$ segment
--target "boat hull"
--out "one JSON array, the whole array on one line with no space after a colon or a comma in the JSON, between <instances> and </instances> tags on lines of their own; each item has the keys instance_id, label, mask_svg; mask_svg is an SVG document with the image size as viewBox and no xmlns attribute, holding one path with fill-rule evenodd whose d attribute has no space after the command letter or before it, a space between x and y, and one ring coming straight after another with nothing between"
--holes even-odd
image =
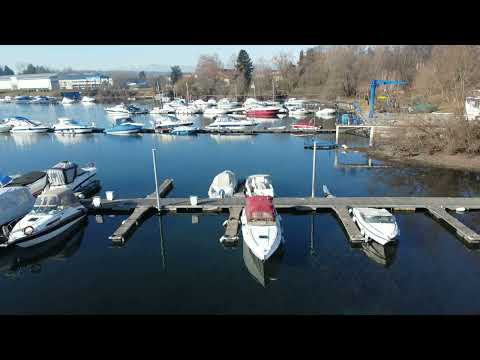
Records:
<instances>
[{"instance_id":1,"label":"boat hull","mask_svg":"<svg viewBox=\"0 0 480 360\"><path fill-rule=\"evenodd\" d=\"M50 128L41 127L35 128L36 127L30 128L23 128L16 127L18 128L13 128L9 131L12 133L46 133L50 131Z\"/></svg>"},{"instance_id":2,"label":"boat hull","mask_svg":"<svg viewBox=\"0 0 480 360\"><path fill-rule=\"evenodd\" d=\"M247 117L256 117L271 118L276 117L279 112L279 110L277 109L262 110L258 109L259 110L247 110L246 113Z\"/></svg>"},{"instance_id":3,"label":"boat hull","mask_svg":"<svg viewBox=\"0 0 480 360\"><path fill-rule=\"evenodd\" d=\"M283 241L283 233L280 224L279 220L279 216L277 215L276 225L271 227L275 227L277 231L276 232L276 236L272 243L266 246L257 238L252 234L252 227L247 223L245 214L243 213L241 218L242 224L242 234L243 240L248 247L251 251L259 260L264 261L268 260L277 250Z\"/></svg>"}]
</instances>

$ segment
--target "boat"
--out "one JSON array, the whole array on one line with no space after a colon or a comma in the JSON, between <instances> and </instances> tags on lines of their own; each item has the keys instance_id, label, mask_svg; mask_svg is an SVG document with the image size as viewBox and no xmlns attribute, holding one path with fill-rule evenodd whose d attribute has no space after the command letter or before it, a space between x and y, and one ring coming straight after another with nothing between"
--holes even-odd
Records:
<instances>
[{"instance_id":1,"label":"boat","mask_svg":"<svg viewBox=\"0 0 480 360\"><path fill-rule=\"evenodd\" d=\"M172 116L165 115L151 121L152 125L156 131L163 132L169 132L174 128L180 126L186 126L193 125L194 122L191 120L179 120L176 118Z\"/></svg>"},{"instance_id":2,"label":"boat","mask_svg":"<svg viewBox=\"0 0 480 360\"><path fill-rule=\"evenodd\" d=\"M286 128L286 126L280 126L276 127L269 127L266 129L271 130L275 130L273 131L278 130L285 130Z\"/></svg>"},{"instance_id":3,"label":"boat","mask_svg":"<svg viewBox=\"0 0 480 360\"><path fill-rule=\"evenodd\" d=\"M94 127L92 126L85 125L78 121L67 117L58 118L58 123L53 126L54 132L62 134L81 134L92 133Z\"/></svg>"},{"instance_id":4,"label":"boat","mask_svg":"<svg viewBox=\"0 0 480 360\"><path fill-rule=\"evenodd\" d=\"M301 107L305 107L304 106L307 101L303 99L292 98L288 98L286 102L284 102L283 106L289 110Z\"/></svg>"},{"instance_id":5,"label":"boat","mask_svg":"<svg viewBox=\"0 0 480 360\"><path fill-rule=\"evenodd\" d=\"M46 172L42 171L32 171L25 174L13 177L3 177L2 183L3 183L2 187L26 187L30 191L33 196L37 196L45 189L48 184L48 178Z\"/></svg>"},{"instance_id":6,"label":"boat","mask_svg":"<svg viewBox=\"0 0 480 360\"><path fill-rule=\"evenodd\" d=\"M97 168L92 164L86 166L81 168L75 163L68 161L62 161L47 170L48 182L49 182L48 189L52 190L57 189L66 189L70 190L76 194L79 194L85 191L89 191L92 185L98 182L93 178L95 177Z\"/></svg>"},{"instance_id":7,"label":"boat","mask_svg":"<svg viewBox=\"0 0 480 360\"><path fill-rule=\"evenodd\" d=\"M120 113L136 115L137 114L145 114L149 112L148 110L144 110L134 105L126 105L123 103L120 104L109 108L105 108L105 111L112 113Z\"/></svg>"},{"instance_id":8,"label":"boat","mask_svg":"<svg viewBox=\"0 0 480 360\"><path fill-rule=\"evenodd\" d=\"M11 103L12 101L12 97L10 96L6 96L2 98L0 98L0 103Z\"/></svg>"},{"instance_id":9,"label":"boat","mask_svg":"<svg viewBox=\"0 0 480 360\"><path fill-rule=\"evenodd\" d=\"M209 106L208 102L205 101L201 99L200 99L193 101L193 105L202 110L202 112Z\"/></svg>"},{"instance_id":10,"label":"boat","mask_svg":"<svg viewBox=\"0 0 480 360\"><path fill-rule=\"evenodd\" d=\"M467 120L474 120L480 118L480 97L476 97L471 96L467 97L466 96L465 107L465 112Z\"/></svg>"},{"instance_id":11,"label":"boat","mask_svg":"<svg viewBox=\"0 0 480 360\"><path fill-rule=\"evenodd\" d=\"M5 123L5 121L0 119L0 133L3 133L10 132L12 125Z\"/></svg>"},{"instance_id":12,"label":"boat","mask_svg":"<svg viewBox=\"0 0 480 360\"><path fill-rule=\"evenodd\" d=\"M256 175L252 175L247 178L245 184L245 194L247 197L254 196L265 196L274 197L274 191L270 175L265 175L260 174Z\"/></svg>"},{"instance_id":13,"label":"boat","mask_svg":"<svg viewBox=\"0 0 480 360\"><path fill-rule=\"evenodd\" d=\"M63 105L67 105L75 103L76 101L75 99L67 97L63 97L62 101L61 102Z\"/></svg>"},{"instance_id":14,"label":"boat","mask_svg":"<svg viewBox=\"0 0 480 360\"><path fill-rule=\"evenodd\" d=\"M32 97L28 96L17 96L14 98L14 102L17 104L30 104Z\"/></svg>"},{"instance_id":15,"label":"boat","mask_svg":"<svg viewBox=\"0 0 480 360\"><path fill-rule=\"evenodd\" d=\"M228 116L223 116L215 119L212 123L205 127L205 129L212 130L240 130L254 127L258 125L257 121L250 119L235 119Z\"/></svg>"},{"instance_id":16,"label":"boat","mask_svg":"<svg viewBox=\"0 0 480 360\"><path fill-rule=\"evenodd\" d=\"M252 252L246 243L247 242L242 243L243 256L244 264L248 271L257 282L265 288L270 282L278 279L277 276L281 263L283 251L276 251L268 260L264 261L259 260Z\"/></svg>"},{"instance_id":17,"label":"boat","mask_svg":"<svg viewBox=\"0 0 480 360\"><path fill-rule=\"evenodd\" d=\"M201 109L196 107L197 106L190 106L192 105L186 106L180 106L175 109L175 113L178 114L197 114L202 113L202 111Z\"/></svg>"},{"instance_id":18,"label":"boat","mask_svg":"<svg viewBox=\"0 0 480 360\"><path fill-rule=\"evenodd\" d=\"M277 116L280 110L280 108L276 106L271 106L255 105L251 107L246 107L246 113L247 117L255 117L268 118L272 118Z\"/></svg>"},{"instance_id":19,"label":"boat","mask_svg":"<svg viewBox=\"0 0 480 360\"><path fill-rule=\"evenodd\" d=\"M32 104L50 104L51 101L46 97L44 96L36 96L32 98L29 103Z\"/></svg>"},{"instance_id":20,"label":"boat","mask_svg":"<svg viewBox=\"0 0 480 360\"><path fill-rule=\"evenodd\" d=\"M1 245L8 246L17 245L21 247L27 247L41 243L51 239L63 233L73 226L77 224L87 216L87 209L80 203L78 199L70 189L60 188L54 188L43 192L36 200L32 210L15 225L9 234L7 242Z\"/></svg>"},{"instance_id":21,"label":"boat","mask_svg":"<svg viewBox=\"0 0 480 360\"><path fill-rule=\"evenodd\" d=\"M339 147L339 145L333 142L329 141L320 140L308 139L308 140L304 142L304 148L307 149L314 149L314 143L316 143L316 150L328 150L335 149Z\"/></svg>"},{"instance_id":22,"label":"boat","mask_svg":"<svg viewBox=\"0 0 480 360\"><path fill-rule=\"evenodd\" d=\"M223 98L219 100L216 105L218 109L222 109L231 110L239 107L240 105L238 102L232 101L226 98Z\"/></svg>"},{"instance_id":23,"label":"boat","mask_svg":"<svg viewBox=\"0 0 480 360\"><path fill-rule=\"evenodd\" d=\"M35 202L35 198L31 193L28 188L19 186L14 186L10 187L0 187L0 226L7 226L13 222L23 217L32 209Z\"/></svg>"},{"instance_id":24,"label":"boat","mask_svg":"<svg viewBox=\"0 0 480 360\"><path fill-rule=\"evenodd\" d=\"M399 228L395 218L390 212L382 208L359 208L351 207L348 211L352 217L353 221L359 229L366 242L372 240L383 246L395 242L395 238L399 235ZM323 185L323 190L325 197L334 197L329 190L326 185Z\"/></svg>"},{"instance_id":25,"label":"boat","mask_svg":"<svg viewBox=\"0 0 480 360\"><path fill-rule=\"evenodd\" d=\"M170 130L170 133L173 135L194 135L198 133L198 129L197 127L189 126L177 126Z\"/></svg>"},{"instance_id":26,"label":"boat","mask_svg":"<svg viewBox=\"0 0 480 360\"><path fill-rule=\"evenodd\" d=\"M296 107L289 110L289 115L296 116L303 116L308 114L312 112L313 111L308 110L304 108L298 107Z\"/></svg>"},{"instance_id":27,"label":"boat","mask_svg":"<svg viewBox=\"0 0 480 360\"><path fill-rule=\"evenodd\" d=\"M115 119L115 123L113 127L105 130L105 134L116 135L124 135L137 134L142 132L145 125L143 123L139 123L133 122L132 118L126 117L120 117Z\"/></svg>"},{"instance_id":28,"label":"boat","mask_svg":"<svg viewBox=\"0 0 480 360\"><path fill-rule=\"evenodd\" d=\"M212 106L206 108L203 113L204 117L214 117L227 114L228 110L229 111L228 109L223 109L215 107L217 106Z\"/></svg>"},{"instance_id":29,"label":"boat","mask_svg":"<svg viewBox=\"0 0 480 360\"><path fill-rule=\"evenodd\" d=\"M273 205L273 199L269 196L250 196L245 198L245 206L241 213L242 234L243 240L252 252L259 260L264 261L270 258L274 252L278 249L283 240L282 228L280 223L281 217L276 211Z\"/></svg>"},{"instance_id":30,"label":"boat","mask_svg":"<svg viewBox=\"0 0 480 360\"><path fill-rule=\"evenodd\" d=\"M216 198L214 199L229 197L233 196L238 183L235 175L232 171L228 170L224 170L224 171L216 175L212 182L208 191L209 198Z\"/></svg>"},{"instance_id":31,"label":"boat","mask_svg":"<svg viewBox=\"0 0 480 360\"><path fill-rule=\"evenodd\" d=\"M330 118L336 113L336 110L334 109L329 108L325 108L320 110L319 110L314 114L318 117L325 118L325 117Z\"/></svg>"},{"instance_id":32,"label":"boat","mask_svg":"<svg viewBox=\"0 0 480 360\"><path fill-rule=\"evenodd\" d=\"M93 97L85 96L83 96L81 100L82 103L92 103L96 101L97 100Z\"/></svg>"},{"instance_id":33,"label":"boat","mask_svg":"<svg viewBox=\"0 0 480 360\"><path fill-rule=\"evenodd\" d=\"M318 130L322 128L322 126L320 125L316 125L314 119L302 119L300 120L290 126L294 129L303 130Z\"/></svg>"},{"instance_id":34,"label":"boat","mask_svg":"<svg viewBox=\"0 0 480 360\"><path fill-rule=\"evenodd\" d=\"M25 117L17 116L14 117L6 118L3 123L12 127L10 132L15 133L45 133L51 130L51 127L45 126L40 122L33 121Z\"/></svg>"},{"instance_id":35,"label":"boat","mask_svg":"<svg viewBox=\"0 0 480 360\"><path fill-rule=\"evenodd\" d=\"M158 107L154 107L153 109L148 112L151 114L175 114L176 109L168 104L164 104L162 108Z\"/></svg>"}]
</instances>

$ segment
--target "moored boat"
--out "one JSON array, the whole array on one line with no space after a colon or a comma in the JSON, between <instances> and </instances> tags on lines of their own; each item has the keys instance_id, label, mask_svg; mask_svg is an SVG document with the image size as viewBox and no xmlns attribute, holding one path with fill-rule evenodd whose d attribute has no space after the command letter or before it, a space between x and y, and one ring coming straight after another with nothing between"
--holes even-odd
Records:
<instances>
[{"instance_id":1,"label":"moored boat","mask_svg":"<svg viewBox=\"0 0 480 360\"><path fill-rule=\"evenodd\" d=\"M245 184L245 194L247 197L252 196L265 196L274 197L274 191L270 175L260 174L252 175L247 178Z\"/></svg>"},{"instance_id":2,"label":"moored boat","mask_svg":"<svg viewBox=\"0 0 480 360\"><path fill-rule=\"evenodd\" d=\"M27 187L13 186L11 187L0 187L0 208L2 209L0 212L0 226L8 225L24 216L32 209L35 199ZM1 231L0 235L2 235Z\"/></svg>"},{"instance_id":3,"label":"moored boat","mask_svg":"<svg viewBox=\"0 0 480 360\"><path fill-rule=\"evenodd\" d=\"M5 187L26 187L30 191L33 196L38 196L45 188L48 184L48 178L46 172L42 171L32 171L22 175L12 178L3 185Z\"/></svg>"},{"instance_id":4,"label":"moored boat","mask_svg":"<svg viewBox=\"0 0 480 360\"><path fill-rule=\"evenodd\" d=\"M280 108L275 106L260 106L256 106L250 107L246 109L246 113L247 117L257 117L272 118L276 117L280 110Z\"/></svg>"},{"instance_id":5,"label":"moored boat","mask_svg":"<svg viewBox=\"0 0 480 360\"><path fill-rule=\"evenodd\" d=\"M4 120L4 124L12 126L10 132L15 133L45 133L51 130L51 128L47 126L43 126L41 122L34 121L22 116L16 116L14 117L7 118Z\"/></svg>"},{"instance_id":6,"label":"moored boat","mask_svg":"<svg viewBox=\"0 0 480 360\"><path fill-rule=\"evenodd\" d=\"M234 195L234 192L237 186L237 180L235 175L232 171L228 170L224 170L224 171L216 175L212 182L208 191L209 198L219 198L230 197Z\"/></svg>"},{"instance_id":7,"label":"moored boat","mask_svg":"<svg viewBox=\"0 0 480 360\"><path fill-rule=\"evenodd\" d=\"M145 125L143 123L139 123L133 122L132 118L126 117L115 118L114 126L108 129L104 129L106 134L115 135L124 135L137 134L142 132Z\"/></svg>"},{"instance_id":8,"label":"moored boat","mask_svg":"<svg viewBox=\"0 0 480 360\"><path fill-rule=\"evenodd\" d=\"M53 126L54 132L62 134L81 134L92 133L93 129L93 126L89 126L81 123L80 121L66 117L58 118L58 123Z\"/></svg>"},{"instance_id":9,"label":"moored boat","mask_svg":"<svg viewBox=\"0 0 480 360\"><path fill-rule=\"evenodd\" d=\"M97 100L93 97L85 96L83 96L81 102L84 103L92 103L96 101Z\"/></svg>"},{"instance_id":10,"label":"moored boat","mask_svg":"<svg viewBox=\"0 0 480 360\"><path fill-rule=\"evenodd\" d=\"M304 130L317 130L322 128L322 126L320 125L315 124L315 120L314 119L310 119L304 118L306 119L302 119L291 125L291 126L293 129Z\"/></svg>"},{"instance_id":11,"label":"moored boat","mask_svg":"<svg viewBox=\"0 0 480 360\"><path fill-rule=\"evenodd\" d=\"M48 181L49 183L48 187L50 190L59 189L67 189L72 191L77 194L90 189L91 183L95 182L94 176L95 177L97 168L92 164L81 168L75 163L68 161L63 161L58 163L51 168L47 170Z\"/></svg>"},{"instance_id":12,"label":"moored boat","mask_svg":"<svg viewBox=\"0 0 480 360\"><path fill-rule=\"evenodd\" d=\"M194 135L198 133L198 128L193 126L177 126L172 129L171 129L170 133L173 135Z\"/></svg>"},{"instance_id":13,"label":"moored boat","mask_svg":"<svg viewBox=\"0 0 480 360\"><path fill-rule=\"evenodd\" d=\"M252 119L235 119L228 116L223 116L215 119L214 122L205 127L205 129L212 130L240 130L254 127L258 125L258 122Z\"/></svg>"}]
</instances>

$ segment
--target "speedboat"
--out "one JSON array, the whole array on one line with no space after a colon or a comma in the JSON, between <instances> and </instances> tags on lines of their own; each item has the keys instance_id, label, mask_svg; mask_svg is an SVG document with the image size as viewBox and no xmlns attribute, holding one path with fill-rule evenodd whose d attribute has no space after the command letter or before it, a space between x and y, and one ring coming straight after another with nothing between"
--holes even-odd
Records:
<instances>
[{"instance_id":1,"label":"speedboat","mask_svg":"<svg viewBox=\"0 0 480 360\"><path fill-rule=\"evenodd\" d=\"M302 119L300 120L290 126L294 129L303 130L317 130L322 128L322 126L320 125L316 125L314 120L312 119Z\"/></svg>"},{"instance_id":2,"label":"speedboat","mask_svg":"<svg viewBox=\"0 0 480 360\"><path fill-rule=\"evenodd\" d=\"M193 126L179 126L175 127L169 132L173 135L194 135L198 133L198 128Z\"/></svg>"},{"instance_id":3,"label":"speedboat","mask_svg":"<svg viewBox=\"0 0 480 360\"><path fill-rule=\"evenodd\" d=\"M226 98L221 98L217 103L217 108L222 109L230 110L235 108L239 107L240 104L238 102L230 101L230 100Z\"/></svg>"},{"instance_id":4,"label":"speedboat","mask_svg":"<svg viewBox=\"0 0 480 360\"><path fill-rule=\"evenodd\" d=\"M84 103L92 103L96 101L94 97L83 96L81 102Z\"/></svg>"},{"instance_id":5,"label":"speedboat","mask_svg":"<svg viewBox=\"0 0 480 360\"><path fill-rule=\"evenodd\" d=\"M67 117L62 117L58 119L58 123L53 126L55 133L68 134L79 134L92 133L94 127L85 125L78 121Z\"/></svg>"},{"instance_id":6,"label":"speedboat","mask_svg":"<svg viewBox=\"0 0 480 360\"><path fill-rule=\"evenodd\" d=\"M234 195L235 190L237 186L237 180L235 175L231 170L226 170L216 175L212 182L208 191L209 198L219 198L230 197Z\"/></svg>"},{"instance_id":7,"label":"speedboat","mask_svg":"<svg viewBox=\"0 0 480 360\"><path fill-rule=\"evenodd\" d=\"M8 124L6 124L4 120L0 120L0 133L10 132L11 128L12 128L12 126Z\"/></svg>"},{"instance_id":8,"label":"speedboat","mask_svg":"<svg viewBox=\"0 0 480 360\"><path fill-rule=\"evenodd\" d=\"M154 107L153 109L148 112L151 114L175 114L176 109L167 104L164 104L162 108L158 107Z\"/></svg>"},{"instance_id":9,"label":"speedboat","mask_svg":"<svg viewBox=\"0 0 480 360\"><path fill-rule=\"evenodd\" d=\"M0 208L2 209L0 212L0 226L8 225L26 215L32 208L35 202L35 199L27 187L12 186L14 187L4 187L0 188Z\"/></svg>"},{"instance_id":10,"label":"speedboat","mask_svg":"<svg viewBox=\"0 0 480 360\"><path fill-rule=\"evenodd\" d=\"M203 115L206 117L212 117L228 114L226 113L230 111L227 109L217 108L216 106L212 106L205 109Z\"/></svg>"},{"instance_id":11,"label":"speedboat","mask_svg":"<svg viewBox=\"0 0 480 360\"><path fill-rule=\"evenodd\" d=\"M297 116L301 116L306 115L312 112L308 110L307 109L298 107L299 108L293 108L290 110L289 111L289 115Z\"/></svg>"},{"instance_id":12,"label":"speedboat","mask_svg":"<svg viewBox=\"0 0 480 360\"><path fill-rule=\"evenodd\" d=\"M42 125L42 123L31 120L20 116L16 116L5 119L4 124L10 125L12 127L10 131L13 133L45 133L51 130L51 128L47 126Z\"/></svg>"},{"instance_id":13,"label":"speedboat","mask_svg":"<svg viewBox=\"0 0 480 360\"><path fill-rule=\"evenodd\" d=\"M139 114L144 114L148 113L148 110L144 110L134 105L126 105L123 103L120 104L110 108L105 108L105 111L113 113L117 113L132 114L132 115Z\"/></svg>"},{"instance_id":14,"label":"speedboat","mask_svg":"<svg viewBox=\"0 0 480 360\"><path fill-rule=\"evenodd\" d=\"M63 97L62 101L61 102L63 105L67 105L75 103L76 101L75 99L67 97Z\"/></svg>"},{"instance_id":15,"label":"speedboat","mask_svg":"<svg viewBox=\"0 0 480 360\"><path fill-rule=\"evenodd\" d=\"M92 164L85 167L81 168L75 163L68 161L63 161L58 163L51 168L47 170L47 174L49 183L49 190L60 189L67 189L77 194L90 190L92 184L96 183L95 178L97 168Z\"/></svg>"},{"instance_id":16,"label":"speedboat","mask_svg":"<svg viewBox=\"0 0 480 360\"><path fill-rule=\"evenodd\" d=\"M46 172L42 171L33 171L25 174L13 177L4 177L2 181L3 184L2 187L25 187L30 191L33 196L38 196L45 188L48 184L48 178Z\"/></svg>"},{"instance_id":17,"label":"speedboat","mask_svg":"<svg viewBox=\"0 0 480 360\"><path fill-rule=\"evenodd\" d=\"M204 128L211 130L224 130L222 129L231 130L240 130L254 127L258 125L258 122L252 119L235 119L228 116L222 116L224 117L219 117L214 120L215 121Z\"/></svg>"},{"instance_id":18,"label":"speedboat","mask_svg":"<svg viewBox=\"0 0 480 360\"><path fill-rule=\"evenodd\" d=\"M281 217L277 213L274 207L272 197L266 196L251 196L245 198L245 207L242 212L241 219L243 240L252 252L259 260L264 261L268 259L279 247L283 240L282 228L280 223Z\"/></svg>"},{"instance_id":19,"label":"speedboat","mask_svg":"<svg viewBox=\"0 0 480 360\"><path fill-rule=\"evenodd\" d=\"M254 196L265 196L274 197L274 191L270 175L251 175L246 179L245 186L245 193L247 197Z\"/></svg>"},{"instance_id":20,"label":"speedboat","mask_svg":"<svg viewBox=\"0 0 480 360\"><path fill-rule=\"evenodd\" d=\"M191 106L180 106L175 109L175 113L178 114L197 114L202 112L202 110L201 109L196 107L197 106L193 106L189 105Z\"/></svg>"},{"instance_id":21,"label":"speedboat","mask_svg":"<svg viewBox=\"0 0 480 360\"><path fill-rule=\"evenodd\" d=\"M145 125L143 123L139 123L133 122L131 118L127 117L115 118L115 125L111 128L105 130L105 134L116 135L125 135L136 134L141 133Z\"/></svg>"},{"instance_id":22,"label":"speedboat","mask_svg":"<svg viewBox=\"0 0 480 360\"><path fill-rule=\"evenodd\" d=\"M32 97L28 96L16 96L14 100L16 104L30 104Z\"/></svg>"},{"instance_id":23,"label":"speedboat","mask_svg":"<svg viewBox=\"0 0 480 360\"><path fill-rule=\"evenodd\" d=\"M277 106L264 106L259 104L259 105L254 106L250 107L246 107L246 113L247 117L272 118L276 117L280 110L281 109Z\"/></svg>"},{"instance_id":24,"label":"speedboat","mask_svg":"<svg viewBox=\"0 0 480 360\"><path fill-rule=\"evenodd\" d=\"M43 96L36 96L28 103L33 104L50 104L50 100L47 97Z\"/></svg>"},{"instance_id":25,"label":"speedboat","mask_svg":"<svg viewBox=\"0 0 480 360\"><path fill-rule=\"evenodd\" d=\"M335 114L336 110L334 109L329 108L326 108L319 110L314 114L318 117L324 118L326 117L330 118L331 116Z\"/></svg>"},{"instance_id":26,"label":"speedboat","mask_svg":"<svg viewBox=\"0 0 480 360\"><path fill-rule=\"evenodd\" d=\"M180 126L186 126L193 125L194 122L191 120L179 120L176 118L172 116L171 116L166 115L153 119L151 122L156 131L163 132L169 132L174 128Z\"/></svg>"},{"instance_id":27,"label":"speedboat","mask_svg":"<svg viewBox=\"0 0 480 360\"><path fill-rule=\"evenodd\" d=\"M9 234L6 246L17 245L21 247L27 247L41 243L60 235L79 222L87 216L87 211L70 189L57 189L50 189L41 194L37 199L32 210L15 225Z\"/></svg>"},{"instance_id":28,"label":"speedboat","mask_svg":"<svg viewBox=\"0 0 480 360\"><path fill-rule=\"evenodd\" d=\"M395 238L399 235L399 229L395 217L390 212L385 209L371 208L357 208L353 207L348 210L350 215L352 216L353 221L359 229L366 242L372 240L383 246L395 242ZM329 190L326 185L323 185L323 190L325 197L335 197Z\"/></svg>"},{"instance_id":29,"label":"speedboat","mask_svg":"<svg viewBox=\"0 0 480 360\"><path fill-rule=\"evenodd\" d=\"M0 103L11 103L12 101L12 100L11 96L6 96L2 98L0 98Z\"/></svg>"}]
</instances>

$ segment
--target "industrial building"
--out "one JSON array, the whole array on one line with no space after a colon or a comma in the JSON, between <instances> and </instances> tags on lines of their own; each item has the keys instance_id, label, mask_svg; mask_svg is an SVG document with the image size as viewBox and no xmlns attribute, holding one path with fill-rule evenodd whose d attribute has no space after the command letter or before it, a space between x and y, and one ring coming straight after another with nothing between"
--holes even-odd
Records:
<instances>
[{"instance_id":1,"label":"industrial building","mask_svg":"<svg viewBox=\"0 0 480 360\"><path fill-rule=\"evenodd\" d=\"M35 91L47 91L59 89L59 84L58 75L55 73L47 73L45 74L36 74L14 75L10 75L0 76L0 91L20 90Z\"/></svg>"},{"instance_id":2,"label":"industrial building","mask_svg":"<svg viewBox=\"0 0 480 360\"><path fill-rule=\"evenodd\" d=\"M109 86L113 85L113 81L111 77L100 73L95 72L93 73L65 73L59 75L59 84L61 89L73 90L90 89L95 89L103 85Z\"/></svg>"}]
</instances>

